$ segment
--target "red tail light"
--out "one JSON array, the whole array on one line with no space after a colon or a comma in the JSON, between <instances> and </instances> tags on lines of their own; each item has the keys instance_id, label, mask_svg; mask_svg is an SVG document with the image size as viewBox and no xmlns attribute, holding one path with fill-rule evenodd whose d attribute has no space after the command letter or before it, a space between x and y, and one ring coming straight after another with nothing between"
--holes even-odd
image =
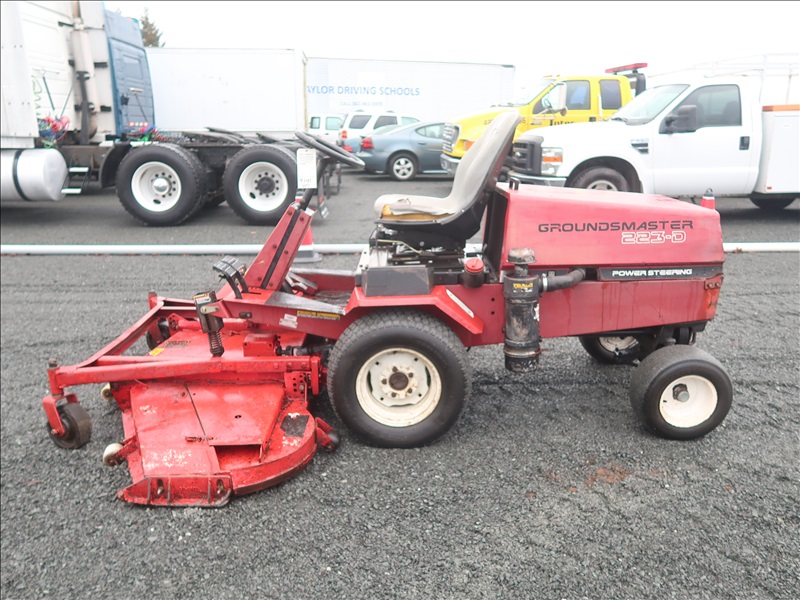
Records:
<instances>
[{"instance_id":1,"label":"red tail light","mask_svg":"<svg viewBox=\"0 0 800 600\"><path fill-rule=\"evenodd\" d=\"M343 139L347 139L347 130L342 130L341 134L341 138Z\"/></svg>"},{"instance_id":2,"label":"red tail light","mask_svg":"<svg viewBox=\"0 0 800 600\"><path fill-rule=\"evenodd\" d=\"M362 140L361 150L365 150L370 149L374 149L374 146L371 137L367 137Z\"/></svg>"}]
</instances>

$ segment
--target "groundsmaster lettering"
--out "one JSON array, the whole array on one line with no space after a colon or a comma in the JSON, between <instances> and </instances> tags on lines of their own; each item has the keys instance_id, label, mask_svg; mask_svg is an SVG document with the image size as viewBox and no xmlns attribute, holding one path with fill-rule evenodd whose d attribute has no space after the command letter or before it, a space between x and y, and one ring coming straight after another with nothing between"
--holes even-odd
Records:
<instances>
[{"instance_id":1,"label":"groundsmaster lettering","mask_svg":"<svg viewBox=\"0 0 800 600\"><path fill-rule=\"evenodd\" d=\"M635 231L680 230L693 229L693 220L659 220L657 221L620 221L602 222L542 223L538 225L538 231L542 233L553 233L558 232L562 233L579 232Z\"/></svg>"}]
</instances>

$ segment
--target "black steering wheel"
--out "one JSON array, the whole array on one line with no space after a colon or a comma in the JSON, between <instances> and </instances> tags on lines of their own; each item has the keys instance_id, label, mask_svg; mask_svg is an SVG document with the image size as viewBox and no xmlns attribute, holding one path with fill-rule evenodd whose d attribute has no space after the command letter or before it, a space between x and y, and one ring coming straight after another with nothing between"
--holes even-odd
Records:
<instances>
[{"instance_id":1,"label":"black steering wheel","mask_svg":"<svg viewBox=\"0 0 800 600\"><path fill-rule=\"evenodd\" d=\"M303 131L297 130L294 135L305 144L319 151L328 157L334 160L356 168L362 168L366 165L362 160L338 146L318 136L311 135Z\"/></svg>"}]
</instances>

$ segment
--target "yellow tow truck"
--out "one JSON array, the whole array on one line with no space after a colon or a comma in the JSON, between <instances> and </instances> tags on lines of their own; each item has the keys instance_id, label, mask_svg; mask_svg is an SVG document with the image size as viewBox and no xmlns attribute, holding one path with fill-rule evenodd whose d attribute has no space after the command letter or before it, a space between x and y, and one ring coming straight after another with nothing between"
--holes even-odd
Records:
<instances>
[{"instance_id":1,"label":"yellow tow truck","mask_svg":"<svg viewBox=\"0 0 800 600\"><path fill-rule=\"evenodd\" d=\"M540 127L562 124L605 120L639 93L645 89L645 76L640 71L647 63L637 63L608 69L604 75L582 76L549 76L534 84L521 100L502 105L495 105L488 111L461 116L447 122L444 129L443 152L441 156L441 168L454 176L461 158L470 146L482 136L488 126L497 115L512 108L516 109L522 118L516 130L514 139L528 130ZM504 175L510 167L510 158L501 174L500 180L504 180Z\"/></svg>"}]
</instances>

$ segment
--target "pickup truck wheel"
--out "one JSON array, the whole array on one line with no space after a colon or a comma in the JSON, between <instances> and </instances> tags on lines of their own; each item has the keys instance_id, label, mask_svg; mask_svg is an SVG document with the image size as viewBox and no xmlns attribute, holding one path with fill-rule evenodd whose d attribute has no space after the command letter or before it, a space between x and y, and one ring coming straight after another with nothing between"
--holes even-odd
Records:
<instances>
[{"instance_id":1,"label":"pickup truck wheel","mask_svg":"<svg viewBox=\"0 0 800 600\"><path fill-rule=\"evenodd\" d=\"M431 443L447 432L457 420L470 392L471 376L466 350L452 330L440 321L427 314L405 310L390 310L364 316L350 325L336 343L330 357L328 372L328 392L335 412L351 431L365 442L378 446L403 448L416 447Z\"/></svg>"},{"instance_id":2,"label":"pickup truck wheel","mask_svg":"<svg viewBox=\"0 0 800 600\"><path fill-rule=\"evenodd\" d=\"M236 214L248 223L254 225L276 225L288 207L295 199L297 191L297 168L295 156L288 150L275 144L260 144L245 147L233 156L225 169L223 176L223 189L227 203Z\"/></svg>"},{"instance_id":3,"label":"pickup truck wheel","mask_svg":"<svg viewBox=\"0 0 800 600\"><path fill-rule=\"evenodd\" d=\"M416 159L410 154L403 153L392 157L389 162L389 166L388 170L390 175L394 180L401 181L408 181L415 178L418 169Z\"/></svg>"},{"instance_id":4,"label":"pickup truck wheel","mask_svg":"<svg viewBox=\"0 0 800 600\"><path fill-rule=\"evenodd\" d=\"M654 341L651 336L643 335L615 336L591 335L579 336L579 341L589 355L604 364L630 364L642 359L654 350Z\"/></svg>"},{"instance_id":5,"label":"pickup truck wheel","mask_svg":"<svg viewBox=\"0 0 800 600\"><path fill-rule=\"evenodd\" d=\"M169 226L183 223L205 204L208 186L204 166L194 154L175 144L159 143L132 149L122 160L117 172L116 185L119 199L126 211L143 224L153 226Z\"/></svg>"},{"instance_id":6,"label":"pickup truck wheel","mask_svg":"<svg viewBox=\"0 0 800 600\"><path fill-rule=\"evenodd\" d=\"M768 211L775 211L784 209L788 206L795 200L795 196L792 195L788 196L781 195L771 196L767 195L763 196L754 196L749 197L752 203L759 208Z\"/></svg>"},{"instance_id":7,"label":"pickup truck wheel","mask_svg":"<svg viewBox=\"0 0 800 600\"><path fill-rule=\"evenodd\" d=\"M732 404L732 384L722 365L708 353L694 346L674 345L660 348L645 358L635 370L630 383L630 400L633 410L649 430L665 438L686 440L702 437L714 429L723 421Z\"/></svg>"},{"instance_id":8,"label":"pickup truck wheel","mask_svg":"<svg viewBox=\"0 0 800 600\"><path fill-rule=\"evenodd\" d=\"M627 180L616 170L606 167L594 167L587 170L576 177L571 187L588 189L627 192L630 190Z\"/></svg>"}]
</instances>

